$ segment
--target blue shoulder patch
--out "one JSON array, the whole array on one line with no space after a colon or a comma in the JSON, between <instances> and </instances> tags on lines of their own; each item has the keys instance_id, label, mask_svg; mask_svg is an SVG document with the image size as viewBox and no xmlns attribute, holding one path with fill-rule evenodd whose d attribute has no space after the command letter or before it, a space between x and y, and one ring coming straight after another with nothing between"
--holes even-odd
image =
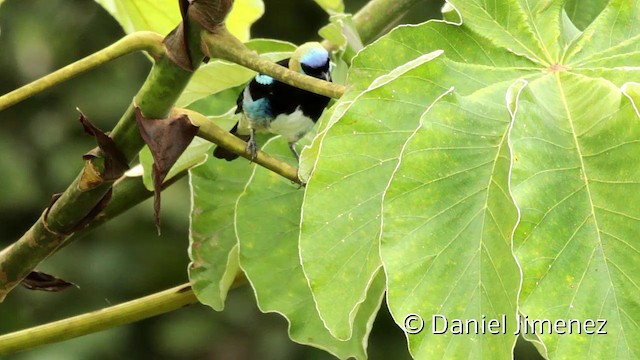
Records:
<instances>
[{"instance_id":1,"label":"blue shoulder patch","mask_svg":"<svg viewBox=\"0 0 640 360\"><path fill-rule=\"evenodd\" d=\"M267 75L262 74L258 74L255 78L256 82L257 82L262 85L269 85L273 83L274 81L275 80L271 77Z\"/></svg>"},{"instance_id":2,"label":"blue shoulder patch","mask_svg":"<svg viewBox=\"0 0 640 360\"><path fill-rule=\"evenodd\" d=\"M316 68L323 66L328 60L329 56L327 51L323 48L313 48L303 55L301 59L301 63Z\"/></svg>"}]
</instances>

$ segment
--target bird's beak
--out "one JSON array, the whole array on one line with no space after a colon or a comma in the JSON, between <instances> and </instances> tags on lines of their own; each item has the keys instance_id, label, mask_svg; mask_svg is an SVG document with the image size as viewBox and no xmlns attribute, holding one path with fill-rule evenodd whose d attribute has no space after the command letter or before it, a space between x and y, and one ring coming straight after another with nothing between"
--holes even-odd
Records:
<instances>
[{"instance_id":1,"label":"bird's beak","mask_svg":"<svg viewBox=\"0 0 640 360\"><path fill-rule=\"evenodd\" d=\"M330 81L331 80L330 73L328 72L322 72L321 74L322 78L326 81Z\"/></svg>"}]
</instances>

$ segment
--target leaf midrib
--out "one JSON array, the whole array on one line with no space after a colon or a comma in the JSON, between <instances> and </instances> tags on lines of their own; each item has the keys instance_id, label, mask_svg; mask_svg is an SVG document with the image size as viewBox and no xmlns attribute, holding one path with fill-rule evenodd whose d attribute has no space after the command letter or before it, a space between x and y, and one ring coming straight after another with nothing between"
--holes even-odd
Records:
<instances>
[{"instance_id":1,"label":"leaf midrib","mask_svg":"<svg viewBox=\"0 0 640 360\"><path fill-rule=\"evenodd\" d=\"M606 260L606 253L602 241L601 234L601 230L595 211L595 207L584 160L583 155L583 151L580 144L574 122L563 86L559 72L555 77L564 109L566 113L568 122L571 128L571 132L579 159L584 183L589 202L589 208L590 215L593 219L596 230L597 238L597 244ZM618 318L621 322L622 317L620 313L620 307L608 264L605 267L610 286L613 290L613 297ZM625 332L621 330L621 334L623 337L627 348L631 348L628 342ZM570 302L573 303L578 292L579 284ZM622 325L620 322L618 329L622 330ZM585 274L587 269L585 267Z\"/></svg>"}]
</instances>

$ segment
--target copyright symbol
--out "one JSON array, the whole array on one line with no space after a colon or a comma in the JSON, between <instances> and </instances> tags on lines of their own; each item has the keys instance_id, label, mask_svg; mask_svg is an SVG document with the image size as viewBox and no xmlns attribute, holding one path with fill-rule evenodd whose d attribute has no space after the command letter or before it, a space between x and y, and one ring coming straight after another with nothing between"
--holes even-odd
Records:
<instances>
[{"instance_id":1,"label":"copyright symbol","mask_svg":"<svg viewBox=\"0 0 640 360\"><path fill-rule=\"evenodd\" d=\"M423 319L419 315L415 314L408 314L404 319L403 324L405 332L409 334L417 334L421 332L424 328L425 323Z\"/></svg>"}]
</instances>

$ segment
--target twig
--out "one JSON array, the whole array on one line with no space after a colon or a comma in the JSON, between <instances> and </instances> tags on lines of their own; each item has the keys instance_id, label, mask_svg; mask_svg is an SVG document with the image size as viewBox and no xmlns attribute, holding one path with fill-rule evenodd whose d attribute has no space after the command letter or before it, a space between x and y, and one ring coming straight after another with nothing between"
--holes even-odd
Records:
<instances>
[{"instance_id":1,"label":"twig","mask_svg":"<svg viewBox=\"0 0 640 360\"><path fill-rule=\"evenodd\" d=\"M266 74L278 80L293 86L336 99L340 98L346 92L346 87L342 85L328 82L298 73L281 66L277 66L273 63L267 60L260 58L257 53L250 50L241 42L227 31L226 28L222 28L215 33L202 33L203 46L206 48L205 52L208 56L218 58L239 64L260 73Z\"/></svg>"},{"instance_id":2,"label":"twig","mask_svg":"<svg viewBox=\"0 0 640 360\"><path fill-rule=\"evenodd\" d=\"M155 58L161 57L165 50L162 42L163 37L156 33L146 31L142 31L127 35L115 43L99 51L80 60L66 66L52 73L22 87L6 94L0 97L0 111L5 109L45 90L70 79L82 73L102 65L127 54L139 51L145 51Z\"/></svg>"},{"instance_id":3,"label":"twig","mask_svg":"<svg viewBox=\"0 0 640 360\"><path fill-rule=\"evenodd\" d=\"M412 7L420 2L428 2L423 0L371 0L359 11L353 17L354 24L357 29L361 39L364 44L370 43L379 36L397 24L400 20Z\"/></svg>"},{"instance_id":4,"label":"twig","mask_svg":"<svg viewBox=\"0 0 640 360\"><path fill-rule=\"evenodd\" d=\"M246 143L235 136L231 135L228 131L221 128L212 121L203 115L193 111L184 109L176 109L177 112L187 114L193 123L199 127L198 136L237 153L251 161L251 153L246 151ZM298 176L298 170L289 164L279 160L260 150L253 161L257 164L266 168L298 184L302 184Z\"/></svg>"},{"instance_id":5,"label":"twig","mask_svg":"<svg viewBox=\"0 0 640 360\"><path fill-rule=\"evenodd\" d=\"M82 174L80 174L56 202L49 207L47 221L42 215L36 222L20 239L0 252L0 302L30 272L43 260L58 249L71 234L80 230L77 225L83 224L110 191L113 181L106 181L88 191L82 187ZM142 110L145 115L154 118L165 118L193 74L181 68L163 56L154 65L147 79L135 98L135 102ZM134 105L131 104L110 135L119 151L129 160L135 157L143 145L135 122Z\"/></svg>"}]
</instances>

